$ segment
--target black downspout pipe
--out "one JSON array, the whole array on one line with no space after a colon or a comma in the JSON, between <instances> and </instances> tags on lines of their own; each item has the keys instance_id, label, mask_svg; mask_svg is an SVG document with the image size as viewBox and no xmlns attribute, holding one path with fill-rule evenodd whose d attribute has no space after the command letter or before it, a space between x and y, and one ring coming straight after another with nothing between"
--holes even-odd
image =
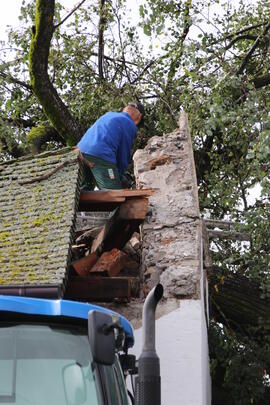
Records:
<instances>
[{"instance_id":1,"label":"black downspout pipe","mask_svg":"<svg viewBox=\"0 0 270 405\"><path fill-rule=\"evenodd\" d=\"M143 323L143 346L141 354L138 361L138 376L136 380L135 403L137 405L161 405L161 389L160 366L159 358L157 355L155 345L155 313L157 305L163 295L163 286L159 284L154 288L152 289L148 295L144 304L142 321Z\"/></svg>"}]
</instances>

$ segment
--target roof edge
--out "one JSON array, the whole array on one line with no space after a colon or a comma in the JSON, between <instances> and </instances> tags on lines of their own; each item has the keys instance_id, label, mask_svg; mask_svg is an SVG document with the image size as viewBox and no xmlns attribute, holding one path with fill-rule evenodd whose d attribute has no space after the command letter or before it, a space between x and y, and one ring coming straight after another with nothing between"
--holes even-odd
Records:
<instances>
[{"instance_id":1,"label":"roof edge","mask_svg":"<svg viewBox=\"0 0 270 405\"><path fill-rule=\"evenodd\" d=\"M29 154L15 159L11 159L3 161L0 161L0 166L3 165L8 165L14 163L18 161L25 161L38 158L45 158L50 156L61 155L66 153L70 151L70 152L75 148L71 147L67 147L63 148L49 151L46 151L39 154Z\"/></svg>"},{"instance_id":2,"label":"roof edge","mask_svg":"<svg viewBox=\"0 0 270 405\"><path fill-rule=\"evenodd\" d=\"M17 296L27 297L44 298L60 298L58 297L62 295L61 287L58 285L27 285L21 286L12 285L8 286L0 286L0 295Z\"/></svg>"}]
</instances>

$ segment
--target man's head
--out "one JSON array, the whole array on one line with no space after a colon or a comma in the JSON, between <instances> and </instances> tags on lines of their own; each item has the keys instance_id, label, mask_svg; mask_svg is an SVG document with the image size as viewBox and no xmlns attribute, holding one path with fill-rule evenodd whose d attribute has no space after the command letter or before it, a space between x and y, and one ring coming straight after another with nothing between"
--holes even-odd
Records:
<instances>
[{"instance_id":1,"label":"man's head","mask_svg":"<svg viewBox=\"0 0 270 405\"><path fill-rule=\"evenodd\" d=\"M136 125L138 125L141 121L143 118L144 112L144 108L142 104L138 103L129 103L123 110L123 111L128 113L131 117L135 124Z\"/></svg>"}]
</instances>

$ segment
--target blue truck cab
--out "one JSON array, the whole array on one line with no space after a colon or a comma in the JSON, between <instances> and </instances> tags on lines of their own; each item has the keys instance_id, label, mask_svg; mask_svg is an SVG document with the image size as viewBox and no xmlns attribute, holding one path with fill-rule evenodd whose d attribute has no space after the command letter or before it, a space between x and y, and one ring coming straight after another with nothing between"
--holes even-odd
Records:
<instances>
[{"instance_id":1,"label":"blue truck cab","mask_svg":"<svg viewBox=\"0 0 270 405\"><path fill-rule=\"evenodd\" d=\"M151 375L151 370L156 370L157 358L155 350L149 349L149 342L155 336L146 329L146 335L151 335L146 343L147 348L140 367L140 358L138 365L139 371L135 399L127 390L124 377L130 369L136 370L135 361L131 367L133 356L128 354L128 349L134 345L134 337L131 325L123 316L99 306L72 301L43 299L11 296L0 296L0 404L36 405L127 405L131 403L139 405L147 404L149 397L160 397L160 377ZM150 302L150 312L146 309L146 317L150 317L151 324L155 307L163 292L159 289L158 293L153 292ZM155 358L153 368L150 359L153 354ZM119 361L121 351L124 361Z\"/></svg>"}]
</instances>

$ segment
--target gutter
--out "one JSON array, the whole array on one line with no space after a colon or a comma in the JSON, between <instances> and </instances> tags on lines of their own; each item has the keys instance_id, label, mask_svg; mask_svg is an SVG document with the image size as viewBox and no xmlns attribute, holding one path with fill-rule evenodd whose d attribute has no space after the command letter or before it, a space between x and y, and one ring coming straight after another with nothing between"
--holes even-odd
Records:
<instances>
[{"instance_id":1,"label":"gutter","mask_svg":"<svg viewBox=\"0 0 270 405\"><path fill-rule=\"evenodd\" d=\"M19 286L13 285L15 286L0 286L0 295L19 296L29 297L42 298L50 298L59 299L62 295L62 289L59 285L41 286L33 286L27 285L23 286Z\"/></svg>"}]
</instances>

